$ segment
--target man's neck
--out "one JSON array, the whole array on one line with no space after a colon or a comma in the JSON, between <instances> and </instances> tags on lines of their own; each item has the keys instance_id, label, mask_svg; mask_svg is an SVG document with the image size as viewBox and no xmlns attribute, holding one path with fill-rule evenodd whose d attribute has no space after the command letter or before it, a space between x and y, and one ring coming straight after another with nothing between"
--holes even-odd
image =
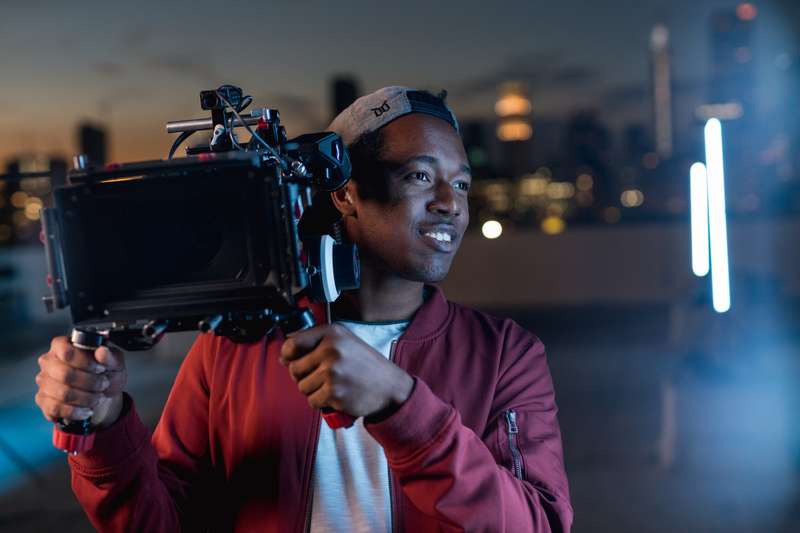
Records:
<instances>
[{"instance_id":1,"label":"man's neck","mask_svg":"<svg viewBox=\"0 0 800 533\"><path fill-rule=\"evenodd\" d=\"M358 290L345 292L333 306L334 316L340 319L348 319L369 322L383 322L409 320L423 303L424 283L411 281L393 275L383 275L374 268L362 268L361 277L361 284Z\"/></svg>"}]
</instances>

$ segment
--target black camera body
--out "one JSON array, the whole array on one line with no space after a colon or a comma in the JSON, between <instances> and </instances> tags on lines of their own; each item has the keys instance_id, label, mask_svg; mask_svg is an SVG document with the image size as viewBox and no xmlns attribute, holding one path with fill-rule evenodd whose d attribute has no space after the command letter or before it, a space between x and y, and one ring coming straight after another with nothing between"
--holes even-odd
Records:
<instances>
[{"instance_id":1,"label":"black camera body","mask_svg":"<svg viewBox=\"0 0 800 533\"><path fill-rule=\"evenodd\" d=\"M96 166L79 158L68 176L68 185L54 190L54 207L43 210L42 221L51 293L44 299L50 310L69 307L76 329L100 333L108 342L129 350L148 349L167 331L208 330L241 342L255 342L277 326L289 331L313 325L313 317L300 301L333 301L341 291L359 287L358 255L354 245L338 242L330 235L299 236L298 226L316 191L333 191L348 181L351 168L347 151L338 135L329 132L313 133L287 140L276 109L258 109L243 117L242 111L252 99L236 87L227 85L201 93L201 108L212 111L212 118L168 123L167 130L182 133L166 160ZM187 149L187 157L172 159L176 146L194 132L202 130L215 130L210 145ZM248 143L239 143L233 129L246 127L252 136Z\"/></svg>"}]
</instances>

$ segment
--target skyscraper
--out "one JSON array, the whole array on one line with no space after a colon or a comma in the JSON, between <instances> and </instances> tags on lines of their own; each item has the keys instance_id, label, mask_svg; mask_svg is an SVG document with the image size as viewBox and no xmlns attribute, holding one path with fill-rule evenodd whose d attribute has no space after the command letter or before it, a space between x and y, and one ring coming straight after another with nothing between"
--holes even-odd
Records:
<instances>
[{"instance_id":1,"label":"skyscraper","mask_svg":"<svg viewBox=\"0 0 800 533\"><path fill-rule=\"evenodd\" d=\"M107 143L106 132L103 128L87 123L79 125L78 133L80 149L80 153L87 155L91 164L96 165L104 165L107 161Z\"/></svg>"},{"instance_id":2,"label":"skyscraper","mask_svg":"<svg viewBox=\"0 0 800 533\"><path fill-rule=\"evenodd\" d=\"M331 86L331 96L333 109L332 110L332 117L337 116L340 112L346 108L360 96L360 92L357 81L354 77L345 75L335 77L332 81Z\"/></svg>"},{"instance_id":3,"label":"skyscraper","mask_svg":"<svg viewBox=\"0 0 800 533\"><path fill-rule=\"evenodd\" d=\"M769 128L761 120L756 104L756 91L757 81L753 45L753 31L758 12L753 4L745 2L735 7L716 10L711 14L709 31L710 73L708 92L708 107L711 111L704 119L713 117L721 119L725 158L726 186L730 200L728 208L733 212L746 209L741 202L751 197L755 206L770 186L766 175L753 169L760 169L759 153L764 147Z\"/></svg>"},{"instance_id":4,"label":"skyscraper","mask_svg":"<svg viewBox=\"0 0 800 533\"><path fill-rule=\"evenodd\" d=\"M485 123L479 120L467 120L460 124L462 139L472 172L473 179L483 179L494 177L491 167L490 160L490 151L488 146Z\"/></svg>"},{"instance_id":5,"label":"skyscraper","mask_svg":"<svg viewBox=\"0 0 800 533\"><path fill-rule=\"evenodd\" d=\"M711 104L721 104L735 102L741 104L745 116L752 114L755 97L755 68L753 58L752 40L753 28L757 13L753 4L743 3L735 8L719 9L712 14L710 24L710 71L709 99Z\"/></svg>"},{"instance_id":6,"label":"skyscraper","mask_svg":"<svg viewBox=\"0 0 800 533\"><path fill-rule=\"evenodd\" d=\"M669 32L666 26L660 24L655 26L651 32L650 43L652 78L653 125L654 125L653 138L655 142L655 151L661 159L665 159L671 157L673 150L672 97L670 56L669 45Z\"/></svg>"}]
</instances>

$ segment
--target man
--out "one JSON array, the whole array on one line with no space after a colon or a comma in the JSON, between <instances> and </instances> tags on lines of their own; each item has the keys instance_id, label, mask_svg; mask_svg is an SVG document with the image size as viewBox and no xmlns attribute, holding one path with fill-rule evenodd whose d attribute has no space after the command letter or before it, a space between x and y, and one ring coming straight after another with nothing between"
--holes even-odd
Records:
<instances>
[{"instance_id":1,"label":"man","mask_svg":"<svg viewBox=\"0 0 800 533\"><path fill-rule=\"evenodd\" d=\"M358 244L362 262L361 289L343 295L332 308L334 321L284 338L280 333L253 344L236 344L224 338L201 334L185 359L151 441L130 398L121 392L126 378L122 356L100 347L93 355L71 348L63 337L54 340L50 351L40 358L38 403L47 417L90 418L99 428L92 451L70 459L73 489L95 527L104 530L173 531L179 530L290 531L569 531L572 519L553 389L541 341L509 320L498 319L452 303L432 284L444 279L467 226L470 173L455 117L439 96L400 87L387 87L357 100L330 124L352 150L353 179L329 199L347 239ZM329 407L359 418L354 428L333 431L320 421L319 409ZM319 325L327 320L320 306L313 307Z\"/></svg>"}]
</instances>

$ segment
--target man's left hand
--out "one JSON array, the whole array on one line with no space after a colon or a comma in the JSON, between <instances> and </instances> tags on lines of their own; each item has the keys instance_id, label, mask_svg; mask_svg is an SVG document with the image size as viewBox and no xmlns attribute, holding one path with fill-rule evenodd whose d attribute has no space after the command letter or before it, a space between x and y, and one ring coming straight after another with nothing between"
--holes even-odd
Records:
<instances>
[{"instance_id":1,"label":"man's left hand","mask_svg":"<svg viewBox=\"0 0 800 533\"><path fill-rule=\"evenodd\" d=\"M294 333L286 339L281 349L281 362L287 366L301 393L307 396L309 404L315 408L329 407L355 417L366 416L380 412L394 405L400 406L409 396L413 387L412 377L341 325L329 324Z\"/></svg>"}]
</instances>

